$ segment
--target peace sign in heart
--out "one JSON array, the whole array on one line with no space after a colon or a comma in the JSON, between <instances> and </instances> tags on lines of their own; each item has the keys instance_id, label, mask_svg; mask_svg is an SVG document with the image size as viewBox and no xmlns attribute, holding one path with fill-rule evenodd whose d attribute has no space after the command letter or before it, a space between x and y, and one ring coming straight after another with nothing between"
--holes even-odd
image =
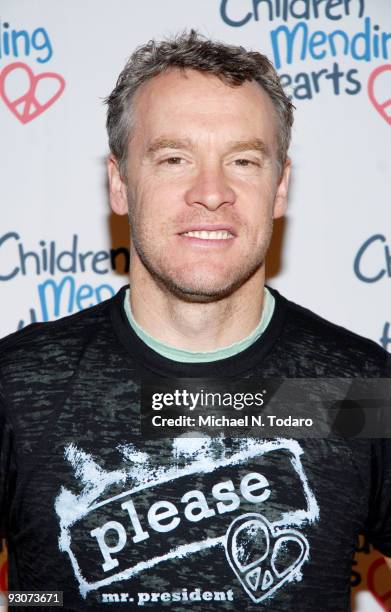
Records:
<instances>
[{"instance_id":1,"label":"peace sign in heart","mask_svg":"<svg viewBox=\"0 0 391 612\"><path fill-rule=\"evenodd\" d=\"M386 72L391 71L391 64L386 64L378 67L370 74L368 82L368 94L371 101L375 108L386 122L391 126L391 95L387 100L381 101L375 94L375 84Z\"/></svg>"},{"instance_id":2,"label":"peace sign in heart","mask_svg":"<svg viewBox=\"0 0 391 612\"><path fill-rule=\"evenodd\" d=\"M287 582L300 577L300 568L309 557L309 545L306 539L298 530L281 528L277 528L268 521L263 515L255 513L249 513L238 517L233 521L228 529L226 539L226 555L229 563L234 572L253 602L258 603L272 595Z\"/></svg>"},{"instance_id":3,"label":"peace sign in heart","mask_svg":"<svg viewBox=\"0 0 391 612\"><path fill-rule=\"evenodd\" d=\"M391 610L391 589L389 583L388 573L389 571L384 558L379 558L374 561L369 568L367 576L367 584L369 589L375 597L379 604L387 611ZM384 570L384 575L382 574L382 570Z\"/></svg>"},{"instance_id":4,"label":"peace sign in heart","mask_svg":"<svg viewBox=\"0 0 391 612\"><path fill-rule=\"evenodd\" d=\"M52 105L53 105L63 92L65 87L65 79L60 75L53 72L46 72L35 75L29 66L21 62L16 62L6 66L0 73L0 95L9 109L22 124L26 124L40 115ZM7 85L14 75L19 71L27 77L27 87L24 89L23 94L15 97L7 89ZM49 93L43 91L44 100L39 100L37 96L37 89L40 84L55 86L55 89Z\"/></svg>"}]
</instances>

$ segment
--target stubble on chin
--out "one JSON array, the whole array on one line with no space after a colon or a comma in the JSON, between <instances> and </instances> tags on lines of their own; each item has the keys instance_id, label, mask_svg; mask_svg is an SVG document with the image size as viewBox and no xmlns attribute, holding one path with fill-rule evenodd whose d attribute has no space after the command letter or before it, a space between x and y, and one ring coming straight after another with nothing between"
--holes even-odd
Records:
<instances>
[{"instance_id":1,"label":"stubble on chin","mask_svg":"<svg viewBox=\"0 0 391 612\"><path fill-rule=\"evenodd\" d=\"M264 266L265 256L268 244L260 249L257 257L249 257L241 266L227 272L224 279L219 278L213 279L213 274L197 274L197 266L196 262L190 269L185 270L178 265L173 265L168 261L161 257L162 253L156 253L148 247L148 243L139 240L139 236L133 236L132 240L134 251L146 273L150 276L163 292L176 296L180 300L190 303L208 303L222 300L230 296L247 282Z\"/></svg>"},{"instance_id":2,"label":"stubble on chin","mask_svg":"<svg viewBox=\"0 0 391 612\"><path fill-rule=\"evenodd\" d=\"M154 234L148 226L141 227L132 214L132 209L129 205L129 217L133 257L137 258L143 270L159 287L164 293L168 293L185 302L192 303L208 303L222 300L230 296L252 278L264 265L265 257L271 238L273 224L271 220L261 244L250 248L241 265L235 265L231 271L227 270L223 279L219 278L213 279L213 274L207 273L203 275L200 269L197 275L197 261L186 269L177 261L169 260L163 245L158 245ZM168 222L162 228L162 235L171 235Z\"/></svg>"}]
</instances>

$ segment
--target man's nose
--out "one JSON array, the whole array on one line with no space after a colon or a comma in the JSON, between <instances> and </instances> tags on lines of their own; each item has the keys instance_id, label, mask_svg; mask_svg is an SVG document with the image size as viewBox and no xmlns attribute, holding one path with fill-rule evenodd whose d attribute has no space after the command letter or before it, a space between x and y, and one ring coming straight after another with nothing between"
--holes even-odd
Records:
<instances>
[{"instance_id":1,"label":"man's nose","mask_svg":"<svg viewBox=\"0 0 391 612\"><path fill-rule=\"evenodd\" d=\"M185 197L187 204L192 206L196 205L200 205L209 210L216 210L221 206L227 204L233 204L236 199L236 195L233 189L229 184L227 178L224 173L224 169L217 164L212 166L210 165L200 168L191 186L187 191Z\"/></svg>"}]
</instances>

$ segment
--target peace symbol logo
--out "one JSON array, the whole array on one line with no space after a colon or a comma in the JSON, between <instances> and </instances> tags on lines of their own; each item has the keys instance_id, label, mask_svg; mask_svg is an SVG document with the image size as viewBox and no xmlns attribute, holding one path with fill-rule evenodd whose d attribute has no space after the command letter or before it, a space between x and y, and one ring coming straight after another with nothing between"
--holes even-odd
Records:
<instances>
[{"instance_id":1,"label":"peace symbol logo","mask_svg":"<svg viewBox=\"0 0 391 612\"><path fill-rule=\"evenodd\" d=\"M384 587L384 581L381 574L382 570L386 568L386 562L382 557L374 561L369 568L367 576L367 584L369 589L381 606L387 611L391 610L391 588ZM388 567L385 572L385 573L388 578Z\"/></svg>"},{"instance_id":2,"label":"peace symbol logo","mask_svg":"<svg viewBox=\"0 0 391 612\"><path fill-rule=\"evenodd\" d=\"M384 75L391 70L391 64L386 64L376 68L370 75L368 82L368 95L373 105L377 111L386 122L391 126L391 96L385 100L380 100L378 95L375 91L375 87L377 83L384 79Z\"/></svg>"},{"instance_id":3,"label":"peace symbol logo","mask_svg":"<svg viewBox=\"0 0 391 612\"><path fill-rule=\"evenodd\" d=\"M6 66L0 73L0 95L8 108L21 123L25 124L31 121L40 115L56 102L63 92L65 87L65 80L60 74L53 72L46 72L35 75L29 66L22 62L16 62ZM24 87L21 95L15 94L12 88L12 79L16 77L24 77Z\"/></svg>"}]
</instances>

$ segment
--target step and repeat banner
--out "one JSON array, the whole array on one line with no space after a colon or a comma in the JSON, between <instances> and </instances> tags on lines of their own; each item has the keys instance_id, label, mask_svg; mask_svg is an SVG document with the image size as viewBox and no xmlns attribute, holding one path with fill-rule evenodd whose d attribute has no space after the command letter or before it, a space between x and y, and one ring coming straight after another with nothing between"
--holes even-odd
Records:
<instances>
[{"instance_id":1,"label":"step and repeat banner","mask_svg":"<svg viewBox=\"0 0 391 612\"><path fill-rule=\"evenodd\" d=\"M0 14L0 166L1 170L0 281L2 312L0 331L2 337L35 321L48 321L87 308L113 295L127 280L129 245L127 219L115 217L109 210L105 164L108 151L103 99L111 90L127 58L140 43L194 27L207 36L263 52L272 59L296 107L291 154L293 166L289 211L283 222L277 222L268 264L269 283L293 300L391 350L391 229L390 194L391 160L391 2L387 0L141 0L2 0ZM391 580L382 558L362 542L352 573L354 611L391 610ZM0 553L0 588L6 588L6 552Z\"/></svg>"}]
</instances>

